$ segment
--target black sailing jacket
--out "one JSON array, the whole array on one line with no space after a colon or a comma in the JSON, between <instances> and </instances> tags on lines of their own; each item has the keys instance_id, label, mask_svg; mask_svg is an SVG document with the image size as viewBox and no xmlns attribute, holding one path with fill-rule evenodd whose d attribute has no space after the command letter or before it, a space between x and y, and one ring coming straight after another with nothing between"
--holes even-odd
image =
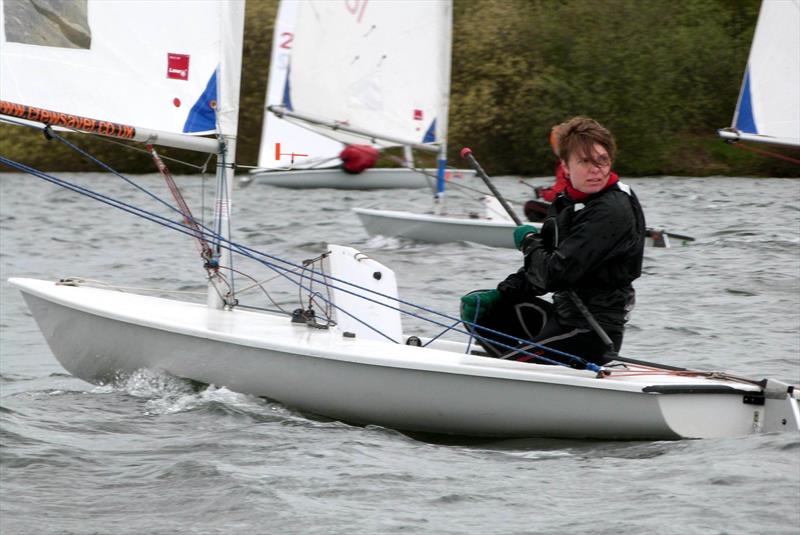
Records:
<instances>
[{"instance_id":1,"label":"black sailing jacket","mask_svg":"<svg viewBox=\"0 0 800 535\"><path fill-rule=\"evenodd\" d=\"M574 290L604 329L621 332L635 301L635 292L631 283L641 275L645 234L645 220L640 204L629 186L619 182L605 190L592 195L582 201L574 201L563 193L558 196L551 206L541 233L527 237L522 247L525 258L524 267L501 282L498 288L505 297L520 302L534 296L553 292L553 301L558 318L563 324L585 328L591 328L568 294L568 290Z\"/></svg>"}]
</instances>

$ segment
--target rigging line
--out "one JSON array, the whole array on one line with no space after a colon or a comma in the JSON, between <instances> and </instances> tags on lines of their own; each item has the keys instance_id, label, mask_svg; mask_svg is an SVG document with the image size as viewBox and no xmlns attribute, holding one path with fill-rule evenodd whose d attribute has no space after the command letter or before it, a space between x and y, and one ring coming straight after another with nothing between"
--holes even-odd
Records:
<instances>
[{"instance_id":1,"label":"rigging line","mask_svg":"<svg viewBox=\"0 0 800 535\"><path fill-rule=\"evenodd\" d=\"M414 171L423 175L426 181L429 188L435 194L437 189L431 179L438 179L438 177L429 172L423 168L420 168L414 165L409 165L407 161L396 156L389 154L383 154L386 158L394 161L400 164L405 168L410 169Z\"/></svg>"},{"instance_id":2,"label":"rigging line","mask_svg":"<svg viewBox=\"0 0 800 535\"><path fill-rule=\"evenodd\" d=\"M55 131L49 124L41 125L19 120L6 116L0 116L0 122L17 125L44 132L47 137L58 138L62 136L55 134ZM69 132L91 137L96 140L120 146L134 152L139 152L146 153L145 150L137 147L114 139L89 132L83 132L63 126L58 127ZM202 166L174 158L162 156L164 159L203 171L207 165L207 160Z\"/></svg>"},{"instance_id":3,"label":"rigging line","mask_svg":"<svg viewBox=\"0 0 800 535\"><path fill-rule=\"evenodd\" d=\"M87 133L70 130L71 132L78 133L85 135L87 134L95 140L119 146L133 152L148 154L147 150L109 137L91 133ZM186 166L204 172L208 164L209 159L214 156L210 153L203 164L196 164L164 155L160 155L161 159Z\"/></svg>"},{"instance_id":4,"label":"rigging line","mask_svg":"<svg viewBox=\"0 0 800 535\"><path fill-rule=\"evenodd\" d=\"M504 348L544 361L550 364L571 367L569 364L559 362L523 349L494 340L489 340L484 337L454 327L460 323L468 323L474 327L479 327L485 332L495 334L514 341L518 344L524 344L539 348L565 357L589 370L600 373L603 368L578 356L528 340L524 339L456 318L434 311L430 312L456 321L453 325L446 325L434 319L426 318L412 312L403 310L338 287L332 285L330 286L360 298L397 311L443 328L478 338L482 340L486 340ZM328 302L328 304L352 318L368 328L390 340L399 343L359 318L332 302ZM311 293L311 287L302 286L303 274L300 281L292 281ZM277 270L277 266L272 266L265 262L264 265ZM417 305L411 305L420 308L424 308ZM320 299L326 299L320 295ZM284 274L287 279L292 280Z\"/></svg>"},{"instance_id":5,"label":"rigging line","mask_svg":"<svg viewBox=\"0 0 800 535\"><path fill-rule=\"evenodd\" d=\"M455 328L462 321L458 321L449 327L443 330L437 335L431 338L428 342L423 345L423 347L426 347L445 334L451 330L454 330ZM466 353L469 354L469 344ZM473 337L470 337L470 341L471 339Z\"/></svg>"},{"instance_id":6,"label":"rigging line","mask_svg":"<svg viewBox=\"0 0 800 535\"><path fill-rule=\"evenodd\" d=\"M0 156L0 161L67 189L80 193L114 207L193 237L195 232L186 226L145 210L114 199L56 177L50 176L35 169ZM275 258L258 252L225 239L221 236L216 236L221 242L226 242L226 248L248 257L277 272L292 283L297 284L311 293L313 288L304 286L280 270L286 269L256 257L252 253L260 254L267 257ZM389 308L444 328L452 328L442 323L370 298L343 288L335 286L325 281L315 280L333 288L385 307ZM330 276L329 278L348 285L427 312L431 314L444 317L458 322L459 320L451 316L356 285ZM333 304L335 308L379 334L393 341L390 337L379 331L361 319ZM504 333L488 329L484 329L489 332L513 339ZM281 262L292 265L291 263L278 258ZM312 275L309 281L315 281ZM564 356L575 357L565 353Z\"/></svg>"},{"instance_id":7,"label":"rigging line","mask_svg":"<svg viewBox=\"0 0 800 535\"><path fill-rule=\"evenodd\" d=\"M249 277L253 280L253 284L252 284L241 289L236 292L241 295L257 287L263 290L263 286L276 279L281 275L278 274L273 276L266 279L258 280L253 277ZM291 270L286 269L288 271L294 273L298 271L297 269Z\"/></svg>"},{"instance_id":8,"label":"rigging line","mask_svg":"<svg viewBox=\"0 0 800 535\"><path fill-rule=\"evenodd\" d=\"M510 339L518 344L524 344L539 348L566 357L576 364L584 366L588 370L598 373L604 373L603 368L578 356L528 340L523 339L498 331L448 316L442 313L434 312L436 314L456 320L454 324L449 326L432 319L423 317L411 312L406 311L366 297L331 285L334 289L339 289L363 299L398 311L429 323L445 328L445 332L449 330L476 337L477 339L490 341L496 345L553 365L557 365L572 368L569 364L556 361L530 351L494 340L490 340L480 335L474 334L454 327L460 323L468 323L475 327L479 327L484 331ZM396 343L400 343L344 309L331 302L327 302L330 306L342 312L378 334ZM302 282L293 281L307 291L312 291L311 287L302 286ZM317 293L321 299L328 301Z\"/></svg>"},{"instance_id":9,"label":"rigging line","mask_svg":"<svg viewBox=\"0 0 800 535\"><path fill-rule=\"evenodd\" d=\"M800 159L796 159L789 156L774 152L737 142L732 141L734 140L729 140L728 143L733 146L749 151L759 154L776 158L791 162L791 163L800 164Z\"/></svg>"},{"instance_id":10,"label":"rigging line","mask_svg":"<svg viewBox=\"0 0 800 535\"><path fill-rule=\"evenodd\" d=\"M102 168L116 176L170 209L180 214L180 210L162 199L142 186L137 184L117 171L71 142L56 133L48 126L46 129L51 136L58 141L64 144L71 149L97 164Z\"/></svg>"},{"instance_id":11,"label":"rigging line","mask_svg":"<svg viewBox=\"0 0 800 535\"><path fill-rule=\"evenodd\" d=\"M145 219L158 223L172 230L175 230L193 237L196 235L196 231L182 224L161 216L104 195L37 170L24 164L19 163L4 157L0 155L0 163L27 173L74 192L79 193L95 200ZM204 230L203 235L207 235Z\"/></svg>"},{"instance_id":12,"label":"rigging line","mask_svg":"<svg viewBox=\"0 0 800 535\"><path fill-rule=\"evenodd\" d=\"M241 276L251 280L254 284L247 288L248 289L259 288L261 291L267 298L280 312L291 315L291 313L284 310L272 297L266 289L262 284L258 282L255 278L248 274L242 271L233 269L232 267L228 267L230 268L225 268ZM238 294L242 294L243 290L238 292Z\"/></svg>"},{"instance_id":13,"label":"rigging line","mask_svg":"<svg viewBox=\"0 0 800 535\"><path fill-rule=\"evenodd\" d=\"M323 312L328 322L330 323L332 315L331 303L333 303L333 299L331 293L331 286L327 281L327 274L325 273L324 266L322 259L319 260L320 268L320 273L322 277L322 284L325 289L327 296L327 300L322 298L325 303L325 307L323 307ZM309 308L311 307L313 298L316 294L321 296L320 292L315 292L309 296ZM316 274L315 266L317 262L316 261L310 265L312 266L310 270L312 276Z\"/></svg>"},{"instance_id":14,"label":"rigging line","mask_svg":"<svg viewBox=\"0 0 800 535\"><path fill-rule=\"evenodd\" d=\"M327 162L338 159L339 155L327 157L311 158L303 161L303 167L298 167L291 165L280 167L265 168L260 166L237 164L236 167L242 169L248 169L268 174L272 172L279 172L298 169L313 169Z\"/></svg>"},{"instance_id":15,"label":"rigging line","mask_svg":"<svg viewBox=\"0 0 800 535\"><path fill-rule=\"evenodd\" d=\"M84 195L147 220L154 222L192 237L195 235L192 229L182 224L111 198L56 177L51 176L25 165L0 156L0 163L4 163L10 167L18 169L70 190ZM352 314L334 304L334 307L370 329L396 343L398 342ZM236 251L278 272L278 267L245 252ZM221 236L217 236L221 243L226 242L225 247L232 252L237 249L238 245L225 239ZM287 277L285 273L280 274L297 285L299 283ZM314 291L309 287L302 286L308 292ZM225 302L224 296L217 290L219 296ZM224 280L230 290L230 285Z\"/></svg>"},{"instance_id":16,"label":"rigging line","mask_svg":"<svg viewBox=\"0 0 800 535\"><path fill-rule=\"evenodd\" d=\"M263 312L267 312L277 314L282 314L290 317L293 315L285 310L279 309L272 309L264 307L260 307L252 305L242 304L238 304L237 307L238 308Z\"/></svg>"},{"instance_id":17,"label":"rigging line","mask_svg":"<svg viewBox=\"0 0 800 535\"><path fill-rule=\"evenodd\" d=\"M85 195L101 202L190 236L194 236L193 230L184 225L146 211L61 179L54 177L23 164L0 156L0 162L28 173L65 188ZM566 357L572 360L585 365L587 369L600 372L602 368L577 356L527 340L522 339L485 327L480 327L485 331L521 343L529 344ZM285 269L256 257L251 252L268 257L272 257L218 236L220 243L225 242L225 246L229 251L238 253L248 257L275 271ZM456 324L463 321L446 314L365 288L331 276L330 278L348 285L427 312L433 315L455 320ZM332 287L360 298L394 310L444 328L453 328L434 319L426 318L348 290L331 285ZM377 333L396 343L393 339L347 311L331 303L332 306ZM526 351L524 353L552 364L569 366ZM516 348L501 342L493 341L497 345L514 350ZM296 284L301 284L284 274L279 272L284 278ZM469 335L465 330L453 329L457 332ZM291 265L291 263L275 257L279 261ZM308 291L313 291L310 287L302 287ZM324 280L321 284L327 284Z\"/></svg>"},{"instance_id":18,"label":"rigging line","mask_svg":"<svg viewBox=\"0 0 800 535\"><path fill-rule=\"evenodd\" d=\"M162 175L184 219L184 223L196 231L195 242L197 243L201 257L206 260L210 260L212 255L211 249L207 242L202 236L198 224L175 181L170 171L164 163L158 153L152 145L148 144L147 148L157 168Z\"/></svg>"}]
</instances>

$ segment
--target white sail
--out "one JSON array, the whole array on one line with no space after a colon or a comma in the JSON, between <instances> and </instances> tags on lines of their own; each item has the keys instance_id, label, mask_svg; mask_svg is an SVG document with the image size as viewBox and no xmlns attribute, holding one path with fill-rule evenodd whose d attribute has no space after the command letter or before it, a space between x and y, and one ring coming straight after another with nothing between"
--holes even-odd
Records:
<instances>
[{"instance_id":1,"label":"white sail","mask_svg":"<svg viewBox=\"0 0 800 535\"><path fill-rule=\"evenodd\" d=\"M280 118L265 109L272 105L282 105L288 89L288 77L295 31L298 2L294 0L282 0L279 5L275 22L270 63L270 69L265 101L265 107L258 161L258 168L270 169L291 167L302 168L328 158L336 156L344 148L342 144L307 128L302 127ZM324 166L338 165L340 160L335 158L324 162Z\"/></svg>"},{"instance_id":2,"label":"white sail","mask_svg":"<svg viewBox=\"0 0 800 535\"><path fill-rule=\"evenodd\" d=\"M237 124L243 12L244 2L197 0L143 2L139 0L73 0L66 2L35 0L21 2L4 0L0 14L0 98L7 109L12 104L25 107L26 119L57 124L46 112L58 112L64 127L82 117L120 125L133 125L173 134L201 134L222 131L235 136Z\"/></svg>"},{"instance_id":3,"label":"white sail","mask_svg":"<svg viewBox=\"0 0 800 535\"><path fill-rule=\"evenodd\" d=\"M800 0L765 0L762 4L734 117L731 131L720 131L721 136L731 139L740 139L800 147Z\"/></svg>"},{"instance_id":4,"label":"white sail","mask_svg":"<svg viewBox=\"0 0 800 535\"><path fill-rule=\"evenodd\" d=\"M292 50L288 92L283 104L289 110L351 129L367 131L376 135L370 141L382 146L442 143L446 137L445 132L450 69L451 5L450 0L415 0L372 2L365 0L308 0L298 4L297 21ZM364 143L365 139L343 131L316 126L323 133L346 143Z\"/></svg>"}]
</instances>

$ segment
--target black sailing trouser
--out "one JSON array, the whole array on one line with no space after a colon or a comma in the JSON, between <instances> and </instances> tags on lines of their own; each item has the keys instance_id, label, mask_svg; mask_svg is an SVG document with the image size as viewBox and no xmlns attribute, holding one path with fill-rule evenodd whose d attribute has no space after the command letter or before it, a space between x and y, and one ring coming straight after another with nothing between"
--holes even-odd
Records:
<instances>
[{"instance_id":1,"label":"black sailing trouser","mask_svg":"<svg viewBox=\"0 0 800 535\"><path fill-rule=\"evenodd\" d=\"M568 355L573 355L602 366L613 359L606 356L608 349L598 334L594 330L562 324L557 317L552 303L538 297L528 302L514 303L502 300L497 303L478 320L479 327L473 328L466 324L468 330L477 335L476 339L490 357L521 361L529 361L542 364L549 364L548 360L566 364L578 368L585 367ZM621 348L623 332L606 331L617 352ZM480 327L484 327L509 335L509 337L490 332ZM521 343L515 339L521 339L525 341Z\"/></svg>"}]
</instances>

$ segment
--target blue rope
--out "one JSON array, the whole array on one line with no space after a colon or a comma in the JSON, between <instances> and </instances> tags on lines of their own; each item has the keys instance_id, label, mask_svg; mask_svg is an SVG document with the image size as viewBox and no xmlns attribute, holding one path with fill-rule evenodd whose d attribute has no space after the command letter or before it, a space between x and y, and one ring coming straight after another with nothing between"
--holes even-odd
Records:
<instances>
[{"instance_id":1,"label":"blue rope","mask_svg":"<svg viewBox=\"0 0 800 535\"><path fill-rule=\"evenodd\" d=\"M141 191L156 201L162 204L168 208L185 217L185 216L180 210L163 199L120 173L92 155L58 134L49 127L46 127L47 132L50 136L96 164L102 168L126 182L133 187ZM206 229L201 223L195 220L194 223Z\"/></svg>"},{"instance_id":2,"label":"blue rope","mask_svg":"<svg viewBox=\"0 0 800 535\"><path fill-rule=\"evenodd\" d=\"M238 253L259 263L272 270L307 291L312 292L310 284L316 282L355 296L370 302L392 309L445 329L435 339L450 330L481 339L486 339L468 330L456 329L455 325L462 323L475 327L479 325L391 296L330 276L326 278L349 286L396 302L455 322L451 325L396 307L344 288L329 283L325 280L309 277L309 287L302 284L302 274L299 281L291 278L288 268L274 264L273 261L288 265L295 269L304 269L304 267L268 254L250 248L224 238L202 226L204 235L216 239L229 251ZM132 214L193 237L197 234L194 229L161 216L45 173L28 166L0 156L0 163L38 177L59 186L99 201ZM528 344L565 357L591 371L600 372L602 368L577 356L527 340L481 326L483 330L520 344ZM493 340L494 344L555 365L567 366L569 365ZM320 296L327 303L389 340L398 343L397 341L325 298ZM147 190L140 188L147 194L153 196ZM169 204L162 202L174 210ZM112 170L115 175L120 175Z\"/></svg>"}]
</instances>

